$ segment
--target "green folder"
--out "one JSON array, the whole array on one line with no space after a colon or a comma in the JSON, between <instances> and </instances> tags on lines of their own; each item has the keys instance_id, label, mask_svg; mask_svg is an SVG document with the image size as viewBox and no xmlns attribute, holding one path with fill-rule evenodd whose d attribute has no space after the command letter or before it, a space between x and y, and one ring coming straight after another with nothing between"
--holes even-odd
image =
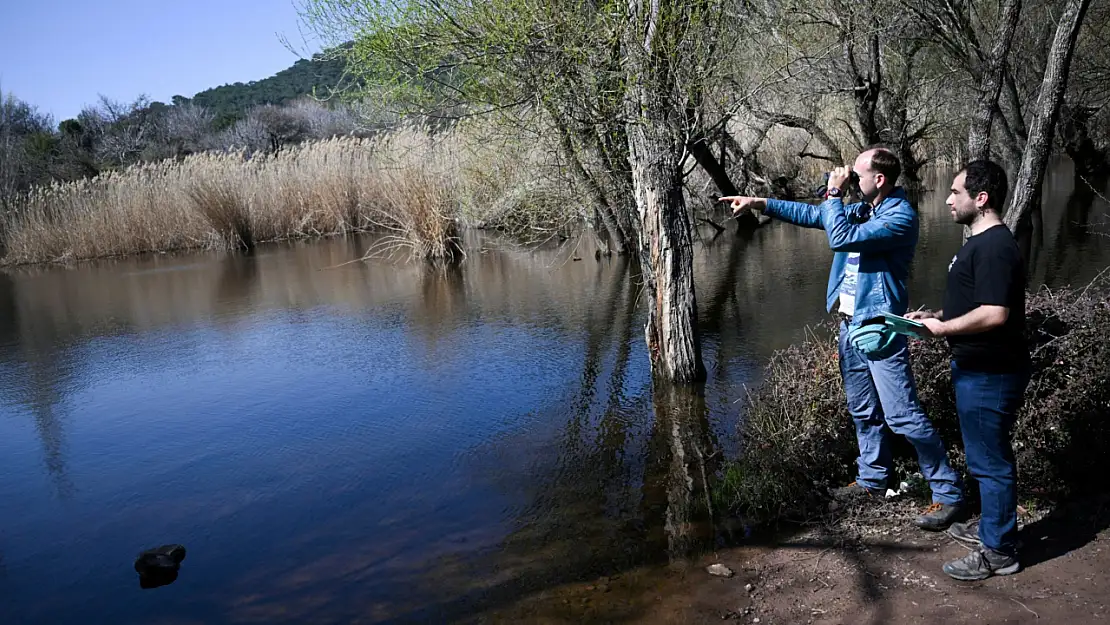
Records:
<instances>
[{"instance_id":1,"label":"green folder","mask_svg":"<svg viewBox=\"0 0 1110 625\"><path fill-rule=\"evenodd\" d=\"M908 336L918 338L924 338L929 335L928 331L922 323L897 315L889 313L883 313L884 321L894 332Z\"/></svg>"}]
</instances>

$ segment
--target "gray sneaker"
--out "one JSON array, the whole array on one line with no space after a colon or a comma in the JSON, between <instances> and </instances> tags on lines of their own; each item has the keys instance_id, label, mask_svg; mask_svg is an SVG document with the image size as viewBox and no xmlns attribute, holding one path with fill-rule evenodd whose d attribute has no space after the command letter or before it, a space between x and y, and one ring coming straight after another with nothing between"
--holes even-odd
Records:
<instances>
[{"instance_id":1,"label":"gray sneaker","mask_svg":"<svg viewBox=\"0 0 1110 625\"><path fill-rule=\"evenodd\" d=\"M943 572L954 579L962 581L974 581L983 580L995 575L1011 575L1021 570L1020 562L1016 558L999 553L987 548L982 548L976 551L972 551L962 558L948 562L943 565Z\"/></svg>"},{"instance_id":2,"label":"gray sneaker","mask_svg":"<svg viewBox=\"0 0 1110 625\"><path fill-rule=\"evenodd\" d=\"M967 546L979 549L982 545L978 533L978 520L965 523L954 523L948 528L947 533L950 537Z\"/></svg>"},{"instance_id":3,"label":"gray sneaker","mask_svg":"<svg viewBox=\"0 0 1110 625\"><path fill-rule=\"evenodd\" d=\"M934 503L927 508L922 514L915 519L915 525L920 528L930 531L940 531L952 525L958 518L962 518L963 508L958 504L946 504Z\"/></svg>"},{"instance_id":4,"label":"gray sneaker","mask_svg":"<svg viewBox=\"0 0 1110 625\"><path fill-rule=\"evenodd\" d=\"M982 547L978 532L979 530L979 518L965 523L954 523L948 528L947 533L950 537L956 540L966 546L977 549ZM1015 540L1015 547L1020 550L1023 546L1023 541L1020 537Z\"/></svg>"}]
</instances>

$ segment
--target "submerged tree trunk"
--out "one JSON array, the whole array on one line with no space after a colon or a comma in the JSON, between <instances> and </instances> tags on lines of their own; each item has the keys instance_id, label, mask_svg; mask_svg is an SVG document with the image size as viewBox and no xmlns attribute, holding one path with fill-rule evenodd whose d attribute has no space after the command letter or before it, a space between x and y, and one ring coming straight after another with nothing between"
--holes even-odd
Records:
<instances>
[{"instance_id":1,"label":"submerged tree trunk","mask_svg":"<svg viewBox=\"0 0 1110 625\"><path fill-rule=\"evenodd\" d=\"M692 156L713 181L722 195L730 196L742 195L732 181L726 170L710 149L708 142L703 139L699 139L689 142L687 146ZM760 225L759 219L750 211L737 218L738 229L754 229Z\"/></svg>"},{"instance_id":2,"label":"submerged tree trunk","mask_svg":"<svg viewBox=\"0 0 1110 625\"><path fill-rule=\"evenodd\" d=\"M1078 32L1091 0L1068 0L1059 21L1049 53L1040 94L1024 151L1021 166L1014 184L1014 193L1003 221L1012 231L1017 231L1040 200L1044 175L1057 121L1066 91L1071 61Z\"/></svg>"},{"instance_id":3,"label":"submerged tree trunk","mask_svg":"<svg viewBox=\"0 0 1110 625\"><path fill-rule=\"evenodd\" d=\"M642 0L629 0L629 17L626 35L627 48L626 67L629 88L626 103L626 128L634 195L637 207L641 264L643 268L644 294L648 307L646 338L654 376L658 379L686 382L700 381L705 377L697 328L696 303L693 278L693 248L692 231L683 195L681 159L684 151L683 117L686 107L678 108L674 102L677 90L669 56L665 53L660 28L674 28L675 2L654 0L647 7Z\"/></svg>"},{"instance_id":4,"label":"submerged tree trunk","mask_svg":"<svg viewBox=\"0 0 1110 625\"><path fill-rule=\"evenodd\" d=\"M698 337L693 272L692 234L683 196L680 164L672 138L651 121L649 110L645 110L645 119L629 130L630 156L640 229L641 248L639 252L644 273L644 293L648 303L646 338L655 374L668 380L691 382L703 379L705 374Z\"/></svg>"},{"instance_id":5,"label":"submerged tree trunk","mask_svg":"<svg viewBox=\"0 0 1110 625\"><path fill-rule=\"evenodd\" d=\"M1069 106L1066 102L1061 109L1060 126L1059 131L1065 150L1075 165L1075 175L1086 180L1095 177L1107 169L1107 155L1097 147L1090 134L1089 121L1094 110L1083 106Z\"/></svg>"},{"instance_id":6,"label":"submerged tree trunk","mask_svg":"<svg viewBox=\"0 0 1110 625\"><path fill-rule=\"evenodd\" d=\"M973 160L990 158L991 150L991 132L995 113L1002 90L1006 63L1020 16L1022 0L1003 0L993 46L980 80L979 93L974 114L970 124L968 144L969 158Z\"/></svg>"}]
</instances>

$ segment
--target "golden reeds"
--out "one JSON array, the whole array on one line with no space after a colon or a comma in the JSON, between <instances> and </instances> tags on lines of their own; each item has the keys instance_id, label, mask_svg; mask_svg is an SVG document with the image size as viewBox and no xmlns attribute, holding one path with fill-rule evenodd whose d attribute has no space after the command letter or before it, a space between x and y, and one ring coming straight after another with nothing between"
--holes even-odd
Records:
<instances>
[{"instance_id":1,"label":"golden reeds","mask_svg":"<svg viewBox=\"0 0 1110 625\"><path fill-rule=\"evenodd\" d=\"M436 138L414 131L403 131L375 139L340 138L288 147L277 154L209 153L194 155L178 161L143 164L87 180L33 189L4 220L4 264L54 262L189 248L248 248L260 242L378 229L388 231L387 242L407 249L415 256L434 259L457 258L460 252L457 222L470 199L490 195L471 187L489 182L460 175L461 163L493 158L494 149L475 150L457 133ZM536 176L522 165L504 175ZM514 180L500 180L497 185L513 187Z\"/></svg>"}]
</instances>

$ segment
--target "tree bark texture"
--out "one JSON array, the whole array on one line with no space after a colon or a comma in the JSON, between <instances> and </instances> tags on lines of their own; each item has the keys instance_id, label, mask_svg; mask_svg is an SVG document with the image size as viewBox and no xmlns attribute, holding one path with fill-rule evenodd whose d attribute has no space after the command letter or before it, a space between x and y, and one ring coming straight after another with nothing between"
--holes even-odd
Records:
<instances>
[{"instance_id":1,"label":"tree bark texture","mask_svg":"<svg viewBox=\"0 0 1110 625\"><path fill-rule=\"evenodd\" d=\"M917 65L918 58L924 47L919 41L902 41L894 45L902 62L894 64L892 80L888 79L883 87L880 109L882 113L880 136L883 142L895 150L901 163L902 183L907 189L919 190L921 186L920 170L924 163L918 159L913 150L914 145L925 137L930 125L924 124L912 132L908 103L910 99L909 91L915 87L914 75Z\"/></svg>"},{"instance_id":2,"label":"tree bark texture","mask_svg":"<svg viewBox=\"0 0 1110 625\"><path fill-rule=\"evenodd\" d=\"M1001 157L1008 167L1017 167L1021 159L1022 148L1019 146L1017 138L1006 115L1001 107L996 107L995 114L997 123L997 127L1000 131L1000 141L998 145Z\"/></svg>"},{"instance_id":3,"label":"tree bark texture","mask_svg":"<svg viewBox=\"0 0 1110 625\"><path fill-rule=\"evenodd\" d=\"M968 146L969 158L973 160L990 158L991 148L991 132L995 113L1002 90L1006 63L1019 20L1022 4L1021 0L1004 0L991 51L980 79L979 94L969 130Z\"/></svg>"},{"instance_id":4,"label":"tree bark texture","mask_svg":"<svg viewBox=\"0 0 1110 625\"><path fill-rule=\"evenodd\" d=\"M1024 109L1021 97L1018 92L1015 78L1012 71L1005 71L1005 81L1006 85L1002 95L1002 102L1006 105L1001 108L1004 112L1008 112L1011 126L1015 136L1023 149L1025 142L1028 138L1028 129L1026 125Z\"/></svg>"},{"instance_id":5,"label":"tree bark texture","mask_svg":"<svg viewBox=\"0 0 1110 625\"><path fill-rule=\"evenodd\" d=\"M855 85L853 91L858 122L861 130L861 147L882 142L879 125L876 118L879 100L883 85L879 40L877 34L873 34L868 39L869 66L866 72L861 70L856 60L854 45L850 37L846 45L846 51L849 64L853 72Z\"/></svg>"},{"instance_id":6,"label":"tree bark texture","mask_svg":"<svg viewBox=\"0 0 1110 625\"><path fill-rule=\"evenodd\" d=\"M638 218L640 253L648 318L645 332L654 378L677 382L697 382L705 377L698 334L693 273L693 247L692 230L683 195L681 161L685 145L683 127L684 106L677 106L677 90L671 63L659 30L676 26L674 19L667 19L681 0L629 0L626 67L628 72L627 127L629 158Z\"/></svg>"},{"instance_id":7,"label":"tree bark texture","mask_svg":"<svg viewBox=\"0 0 1110 625\"><path fill-rule=\"evenodd\" d=\"M1053 139L1056 124L1064 99L1073 52L1079 30L1091 0L1068 0L1061 15L1049 53L1041 89L1019 171L1014 184L1014 192L1004 219L1006 225L1015 233L1040 200L1044 175Z\"/></svg>"}]
</instances>

